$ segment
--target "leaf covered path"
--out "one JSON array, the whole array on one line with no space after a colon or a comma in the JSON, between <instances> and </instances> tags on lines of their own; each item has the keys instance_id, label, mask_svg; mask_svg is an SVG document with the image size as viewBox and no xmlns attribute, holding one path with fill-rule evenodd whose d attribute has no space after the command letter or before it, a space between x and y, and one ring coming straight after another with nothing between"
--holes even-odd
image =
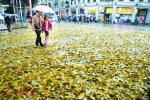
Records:
<instances>
[{"instance_id":1,"label":"leaf covered path","mask_svg":"<svg viewBox=\"0 0 150 100\"><path fill-rule=\"evenodd\" d=\"M66 24L64 23L59 25L54 25L53 31L50 34L50 43L46 47L42 48L39 46L35 46L35 33L32 32L31 29L22 29L14 30L10 33L7 34L3 33L0 36L0 67L0 98L6 100L4 99L17 100L25 99L38 100L58 100L56 99L64 100L68 99L101 100L107 99L114 100L123 100L138 99L147 100L148 94L148 90L150 86L150 32L138 32L127 30L112 29L108 27L100 27L80 25L80 26L73 24ZM42 33L42 40L44 40L44 33Z\"/></svg>"}]
</instances>

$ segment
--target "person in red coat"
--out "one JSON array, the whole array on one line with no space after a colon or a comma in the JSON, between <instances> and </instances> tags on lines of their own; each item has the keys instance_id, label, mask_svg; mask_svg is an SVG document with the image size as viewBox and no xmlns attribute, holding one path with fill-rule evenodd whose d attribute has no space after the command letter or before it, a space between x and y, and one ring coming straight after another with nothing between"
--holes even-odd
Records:
<instances>
[{"instance_id":1,"label":"person in red coat","mask_svg":"<svg viewBox=\"0 0 150 100\"><path fill-rule=\"evenodd\" d=\"M44 21L42 25L42 31L46 32L45 33L45 39L44 44L47 45L48 44L49 32L51 29L52 31L52 25L47 15L46 17L45 15L44 20Z\"/></svg>"}]
</instances>

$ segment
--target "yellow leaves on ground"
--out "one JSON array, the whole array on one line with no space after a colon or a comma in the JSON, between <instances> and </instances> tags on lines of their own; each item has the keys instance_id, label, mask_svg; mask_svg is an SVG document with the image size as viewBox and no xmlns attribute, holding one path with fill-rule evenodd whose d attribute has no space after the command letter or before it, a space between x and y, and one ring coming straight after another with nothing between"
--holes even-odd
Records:
<instances>
[{"instance_id":1,"label":"yellow leaves on ground","mask_svg":"<svg viewBox=\"0 0 150 100\"><path fill-rule=\"evenodd\" d=\"M83 99L85 97L85 93L81 93L78 98L79 99Z\"/></svg>"},{"instance_id":2,"label":"yellow leaves on ground","mask_svg":"<svg viewBox=\"0 0 150 100\"><path fill-rule=\"evenodd\" d=\"M23 100L27 99L36 100L71 100L75 99L88 100L101 100L110 99L114 100L121 99L125 99L129 100L134 99L141 99L146 100L147 98L150 81L150 38L149 40L150 34L149 32L136 32L128 30L111 29L109 26L102 27L86 26L84 25L76 26L76 24L66 23L68 24L63 23L61 24L55 24L54 30L50 32L49 44L44 48L35 45L36 34L30 31L32 29L22 29L14 30L10 33L5 34L5 33L0 34L0 67L0 98L2 99ZM42 37L42 40L44 40L44 33L41 33Z\"/></svg>"}]
</instances>

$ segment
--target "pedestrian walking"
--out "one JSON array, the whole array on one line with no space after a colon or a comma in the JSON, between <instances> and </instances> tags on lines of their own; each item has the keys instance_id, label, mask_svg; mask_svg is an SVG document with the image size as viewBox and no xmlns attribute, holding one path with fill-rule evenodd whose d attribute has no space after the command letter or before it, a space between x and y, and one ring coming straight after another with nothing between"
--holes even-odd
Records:
<instances>
[{"instance_id":1,"label":"pedestrian walking","mask_svg":"<svg viewBox=\"0 0 150 100\"><path fill-rule=\"evenodd\" d=\"M10 16L6 16L5 19L4 17L5 23L7 26L8 31L11 32L11 24L12 20L11 20Z\"/></svg>"},{"instance_id":2,"label":"pedestrian walking","mask_svg":"<svg viewBox=\"0 0 150 100\"><path fill-rule=\"evenodd\" d=\"M74 14L73 19L73 20L76 24L76 16Z\"/></svg>"},{"instance_id":3,"label":"pedestrian walking","mask_svg":"<svg viewBox=\"0 0 150 100\"><path fill-rule=\"evenodd\" d=\"M40 11L36 11L36 15L33 16L32 21L32 30L35 31L37 36L36 41L36 45L40 44L41 47L44 47L43 43L41 41L41 31L43 20L43 18L41 16L41 12Z\"/></svg>"},{"instance_id":4,"label":"pedestrian walking","mask_svg":"<svg viewBox=\"0 0 150 100\"><path fill-rule=\"evenodd\" d=\"M87 16L86 20L88 24L90 22L90 18Z\"/></svg>"},{"instance_id":5,"label":"pedestrian walking","mask_svg":"<svg viewBox=\"0 0 150 100\"><path fill-rule=\"evenodd\" d=\"M130 25L131 21L128 17L127 22L128 25L129 23Z\"/></svg>"},{"instance_id":6,"label":"pedestrian walking","mask_svg":"<svg viewBox=\"0 0 150 100\"><path fill-rule=\"evenodd\" d=\"M93 21L92 16L90 16L90 21L92 24Z\"/></svg>"},{"instance_id":7,"label":"pedestrian walking","mask_svg":"<svg viewBox=\"0 0 150 100\"><path fill-rule=\"evenodd\" d=\"M60 16L58 14L57 19L57 23L60 23Z\"/></svg>"},{"instance_id":8,"label":"pedestrian walking","mask_svg":"<svg viewBox=\"0 0 150 100\"><path fill-rule=\"evenodd\" d=\"M51 29L52 31L52 25L47 15L46 17L45 15L44 20L44 21L42 25L42 31L46 32L45 33L45 39L44 44L47 45L48 44L49 32Z\"/></svg>"},{"instance_id":9,"label":"pedestrian walking","mask_svg":"<svg viewBox=\"0 0 150 100\"><path fill-rule=\"evenodd\" d=\"M79 24L82 24L82 17L80 15L79 20Z\"/></svg>"},{"instance_id":10,"label":"pedestrian walking","mask_svg":"<svg viewBox=\"0 0 150 100\"><path fill-rule=\"evenodd\" d=\"M79 25L79 16L77 16L76 20Z\"/></svg>"},{"instance_id":11,"label":"pedestrian walking","mask_svg":"<svg viewBox=\"0 0 150 100\"><path fill-rule=\"evenodd\" d=\"M143 18L140 18L139 23L139 25L142 25L143 23Z\"/></svg>"},{"instance_id":12,"label":"pedestrian walking","mask_svg":"<svg viewBox=\"0 0 150 100\"><path fill-rule=\"evenodd\" d=\"M96 23L96 18L94 14L92 19L94 23L95 21Z\"/></svg>"},{"instance_id":13,"label":"pedestrian walking","mask_svg":"<svg viewBox=\"0 0 150 100\"><path fill-rule=\"evenodd\" d=\"M86 22L86 16L83 17L83 22Z\"/></svg>"},{"instance_id":14,"label":"pedestrian walking","mask_svg":"<svg viewBox=\"0 0 150 100\"><path fill-rule=\"evenodd\" d=\"M65 22L67 22L67 16L66 14L64 18Z\"/></svg>"},{"instance_id":15,"label":"pedestrian walking","mask_svg":"<svg viewBox=\"0 0 150 100\"><path fill-rule=\"evenodd\" d=\"M32 17L30 15L29 20L29 22L32 26Z\"/></svg>"}]
</instances>

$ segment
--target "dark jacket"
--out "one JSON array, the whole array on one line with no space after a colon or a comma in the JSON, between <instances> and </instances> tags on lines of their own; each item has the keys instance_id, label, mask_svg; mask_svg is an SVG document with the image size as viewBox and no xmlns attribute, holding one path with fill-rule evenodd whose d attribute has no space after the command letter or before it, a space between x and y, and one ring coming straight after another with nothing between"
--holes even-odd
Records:
<instances>
[{"instance_id":1,"label":"dark jacket","mask_svg":"<svg viewBox=\"0 0 150 100\"><path fill-rule=\"evenodd\" d=\"M4 19L6 24L11 24L11 18L8 16L6 16L5 19Z\"/></svg>"},{"instance_id":2,"label":"dark jacket","mask_svg":"<svg viewBox=\"0 0 150 100\"><path fill-rule=\"evenodd\" d=\"M80 15L79 20L80 21L82 21L82 17Z\"/></svg>"}]
</instances>

